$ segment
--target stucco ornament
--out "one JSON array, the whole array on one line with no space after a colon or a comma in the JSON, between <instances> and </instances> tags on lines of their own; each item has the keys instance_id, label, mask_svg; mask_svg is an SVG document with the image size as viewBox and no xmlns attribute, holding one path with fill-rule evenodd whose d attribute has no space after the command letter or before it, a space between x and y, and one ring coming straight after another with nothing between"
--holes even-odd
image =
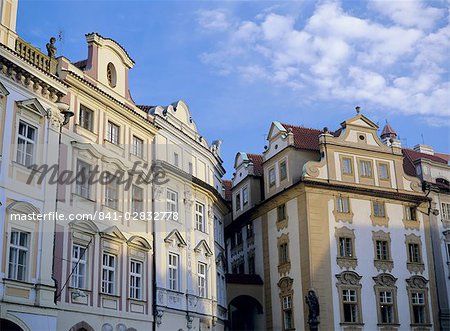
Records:
<instances>
[{"instance_id":1,"label":"stucco ornament","mask_svg":"<svg viewBox=\"0 0 450 331\"><path fill-rule=\"evenodd\" d=\"M62 125L64 121L64 117L58 109L56 109L50 108L48 111L48 117L50 121L50 123L54 128L58 128Z\"/></svg>"},{"instance_id":2,"label":"stucco ornament","mask_svg":"<svg viewBox=\"0 0 450 331\"><path fill-rule=\"evenodd\" d=\"M107 323L106 323L104 324L103 325L101 331L113 331L113 326L111 324Z\"/></svg>"},{"instance_id":3,"label":"stucco ornament","mask_svg":"<svg viewBox=\"0 0 450 331\"><path fill-rule=\"evenodd\" d=\"M391 287L395 286L395 284L397 280L398 279L391 275L386 273L382 273L373 278L375 282L376 285L380 286Z\"/></svg>"}]
</instances>

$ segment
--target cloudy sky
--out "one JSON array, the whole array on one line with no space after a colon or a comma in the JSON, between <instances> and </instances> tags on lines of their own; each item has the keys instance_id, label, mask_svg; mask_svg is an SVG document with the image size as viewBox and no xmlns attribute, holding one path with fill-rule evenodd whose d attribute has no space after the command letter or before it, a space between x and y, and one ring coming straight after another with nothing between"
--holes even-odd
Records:
<instances>
[{"instance_id":1,"label":"cloudy sky","mask_svg":"<svg viewBox=\"0 0 450 331\"><path fill-rule=\"evenodd\" d=\"M130 75L131 93L137 104L165 105L182 98L188 103L201 132L209 140L223 138L223 158L230 178L236 151L261 153L271 121L275 120L308 127L338 129L339 123L355 114L354 107L360 105L364 114L383 127L387 120L397 131L405 147L424 142L443 152L450 152L450 92L449 73L450 33L449 0L421 1L199 1L52 1L19 0L18 33L26 40L43 49L50 36L62 33L62 41L57 45L59 53L74 61L86 58L87 50L84 33L95 32L114 39L124 46L136 63Z\"/></svg>"}]
</instances>

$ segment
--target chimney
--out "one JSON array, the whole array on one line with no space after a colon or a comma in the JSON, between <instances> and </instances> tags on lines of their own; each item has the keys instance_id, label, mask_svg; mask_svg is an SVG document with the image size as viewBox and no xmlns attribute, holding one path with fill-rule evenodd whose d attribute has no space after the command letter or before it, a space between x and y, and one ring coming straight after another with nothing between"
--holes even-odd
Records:
<instances>
[{"instance_id":1,"label":"chimney","mask_svg":"<svg viewBox=\"0 0 450 331\"><path fill-rule=\"evenodd\" d=\"M434 155L434 151L432 147L427 145L419 144L418 144L412 148L414 151L430 155Z\"/></svg>"}]
</instances>

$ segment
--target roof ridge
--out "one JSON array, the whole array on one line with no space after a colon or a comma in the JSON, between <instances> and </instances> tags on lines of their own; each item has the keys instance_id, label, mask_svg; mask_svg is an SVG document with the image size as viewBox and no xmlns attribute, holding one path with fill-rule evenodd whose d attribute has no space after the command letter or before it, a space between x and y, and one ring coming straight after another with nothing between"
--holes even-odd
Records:
<instances>
[{"instance_id":1,"label":"roof ridge","mask_svg":"<svg viewBox=\"0 0 450 331\"><path fill-rule=\"evenodd\" d=\"M321 132L322 130L314 128L302 126L285 123L282 123L280 122L281 125L286 126L284 125L296 128L300 128L310 130L317 131Z\"/></svg>"}]
</instances>

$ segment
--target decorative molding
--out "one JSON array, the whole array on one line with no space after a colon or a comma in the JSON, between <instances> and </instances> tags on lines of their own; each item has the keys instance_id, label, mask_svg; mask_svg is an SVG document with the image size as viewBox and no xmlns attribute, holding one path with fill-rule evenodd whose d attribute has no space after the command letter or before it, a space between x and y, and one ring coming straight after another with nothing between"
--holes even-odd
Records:
<instances>
[{"instance_id":1,"label":"decorative molding","mask_svg":"<svg viewBox=\"0 0 450 331\"><path fill-rule=\"evenodd\" d=\"M379 271L387 272L388 270L390 273L394 266L394 262L391 258L392 254L391 253L391 242L390 233L388 232L384 232L383 230L380 230L376 231L372 231L372 236L374 251L374 265L378 272ZM388 259L377 259L377 246L376 242L379 241L386 241L388 246Z\"/></svg>"},{"instance_id":2,"label":"decorative molding","mask_svg":"<svg viewBox=\"0 0 450 331\"><path fill-rule=\"evenodd\" d=\"M340 228L335 227L335 237L337 248L337 254L336 261L338 265L341 269L356 269L358 263L355 248L355 238L354 229L350 229L344 226ZM340 243L339 238L351 238L352 248L352 256L340 256Z\"/></svg>"},{"instance_id":3,"label":"decorative molding","mask_svg":"<svg viewBox=\"0 0 450 331\"><path fill-rule=\"evenodd\" d=\"M205 255L206 257L210 257L213 256L213 253L211 249L205 239L202 239L196 246L194 249L195 252L197 253L201 253L203 247L204 252L205 250Z\"/></svg>"},{"instance_id":4,"label":"decorative molding","mask_svg":"<svg viewBox=\"0 0 450 331\"><path fill-rule=\"evenodd\" d=\"M187 245L186 241L185 241L180 232L176 229L173 229L164 239L164 241L169 244L175 243L176 240L178 243L178 247L186 247Z\"/></svg>"}]
</instances>

